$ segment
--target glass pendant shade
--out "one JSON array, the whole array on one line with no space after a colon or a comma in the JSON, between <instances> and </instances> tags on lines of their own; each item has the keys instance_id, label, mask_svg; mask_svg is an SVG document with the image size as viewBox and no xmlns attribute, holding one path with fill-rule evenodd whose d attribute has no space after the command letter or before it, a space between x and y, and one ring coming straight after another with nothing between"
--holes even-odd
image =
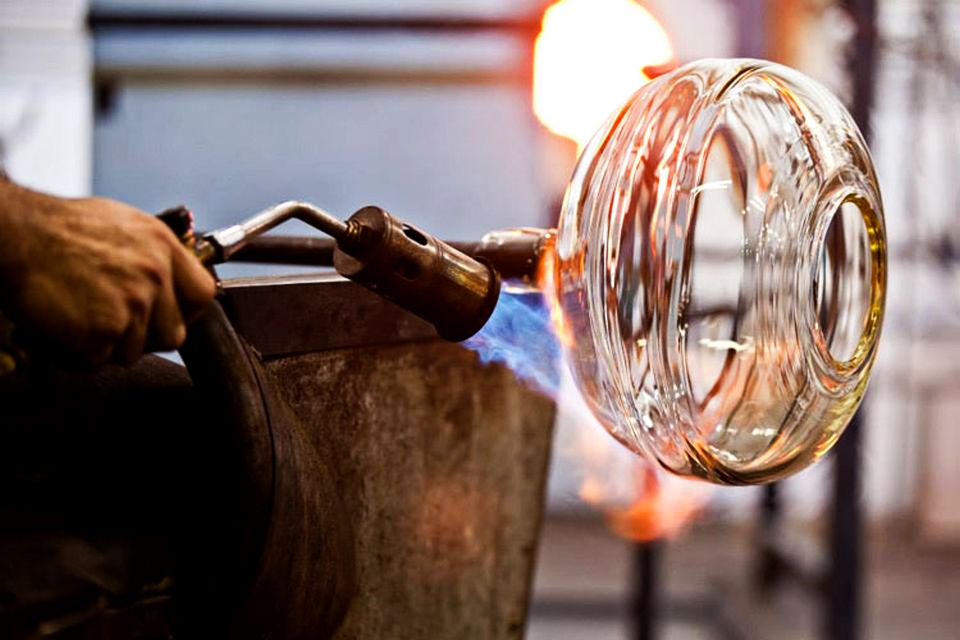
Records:
<instances>
[{"instance_id":1,"label":"glass pendant shade","mask_svg":"<svg viewBox=\"0 0 960 640\"><path fill-rule=\"evenodd\" d=\"M797 71L757 60L708 60L690 64L644 85L601 129L583 151L566 194L557 235L553 277L562 340L579 387L597 418L623 444L674 472L727 485L769 482L806 466L829 451L861 402L875 356L883 317L886 261L883 213L876 177L868 149L851 116L829 91Z\"/></svg>"}]
</instances>

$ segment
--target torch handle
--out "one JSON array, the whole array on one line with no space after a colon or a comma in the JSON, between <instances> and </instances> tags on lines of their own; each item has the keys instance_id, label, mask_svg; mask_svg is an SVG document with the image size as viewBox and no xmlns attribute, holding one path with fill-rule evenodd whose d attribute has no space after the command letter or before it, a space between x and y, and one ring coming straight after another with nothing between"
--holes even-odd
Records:
<instances>
[{"instance_id":1,"label":"torch handle","mask_svg":"<svg viewBox=\"0 0 960 640\"><path fill-rule=\"evenodd\" d=\"M182 204L165 210L156 217L166 224L186 248L192 251L205 266L212 266L216 260L216 253L215 248L208 240L198 237L195 230L193 213Z\"/></svg>"}]
</instances>

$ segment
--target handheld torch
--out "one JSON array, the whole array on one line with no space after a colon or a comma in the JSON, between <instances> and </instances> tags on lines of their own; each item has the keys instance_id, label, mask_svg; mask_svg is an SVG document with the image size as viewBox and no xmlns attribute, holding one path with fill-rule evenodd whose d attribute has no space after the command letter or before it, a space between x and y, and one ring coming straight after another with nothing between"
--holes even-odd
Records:
<instances>
[{"instance_id":1,"label":"handheld torch","mask_svg":"<svg viewBox=\"0 0 960 640\"><path fill-rule=\"evenodd\" d=\"M443 339L458 342L470 338L484 326L495 308L499 297L502 273L509 278L529 278L536 270L540 254L548 244L553 231L531 230L526 233L506 232L490 234L480 242L455 244L442 241L416 227L400 221L380 207L366 206L344 221L309 203L290 201L273 206L242 222L197 237L193 228L193 217L187 208L177 207L159 215L206 266L211 266L233 260L264 263L333 266L340 275L359 284L432 324ZM260 236L290 219L297 219L329 235L332 239Z\"/></svg>"}]
</instances>

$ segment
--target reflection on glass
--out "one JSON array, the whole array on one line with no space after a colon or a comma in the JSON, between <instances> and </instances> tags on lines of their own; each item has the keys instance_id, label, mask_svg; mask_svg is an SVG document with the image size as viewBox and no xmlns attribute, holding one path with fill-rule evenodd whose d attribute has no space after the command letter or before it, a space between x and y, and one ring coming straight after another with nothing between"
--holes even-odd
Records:
<instances>
[{"instance_id":1,"label":"reflection on glass","mask_svg":"<svg viewBox=\"0 0 960 640\"><path fill-rule=\"evenodd\" d=\"M566 347L577 381L594 413L618 440L675 472L728 484L763 483L800 469L825 453L840 435L862 398L875 354L883 315L885 276L884 224L878 187L868 150L851 117L831 93L797 72L775 64L749 60L711 60L690 64L643 87L598 133L584 151L566 195L557 238L554 280Z\"/></svg>"}]
</instances>

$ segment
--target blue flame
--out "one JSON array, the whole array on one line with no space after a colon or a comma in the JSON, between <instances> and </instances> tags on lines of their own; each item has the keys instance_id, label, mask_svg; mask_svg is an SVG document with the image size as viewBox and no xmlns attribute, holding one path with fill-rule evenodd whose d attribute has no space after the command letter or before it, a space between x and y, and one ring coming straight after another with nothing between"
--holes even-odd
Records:
<instances>
[{"instance_id":1,"label":"blue flame","mask_svg":"<svg viewBox=\"0 0 960 640\"><path fill-rule=\"evenodd\" d=\"M549 310L540 292L515 293L504 290L490 319L480 332L462 344L478 353L481 361L485 363L498 362L504 364L512 370L517 377L538 391L555 399L560 383L560 363L561 349L553 330Z\"/></svg>"}]
</instances>

